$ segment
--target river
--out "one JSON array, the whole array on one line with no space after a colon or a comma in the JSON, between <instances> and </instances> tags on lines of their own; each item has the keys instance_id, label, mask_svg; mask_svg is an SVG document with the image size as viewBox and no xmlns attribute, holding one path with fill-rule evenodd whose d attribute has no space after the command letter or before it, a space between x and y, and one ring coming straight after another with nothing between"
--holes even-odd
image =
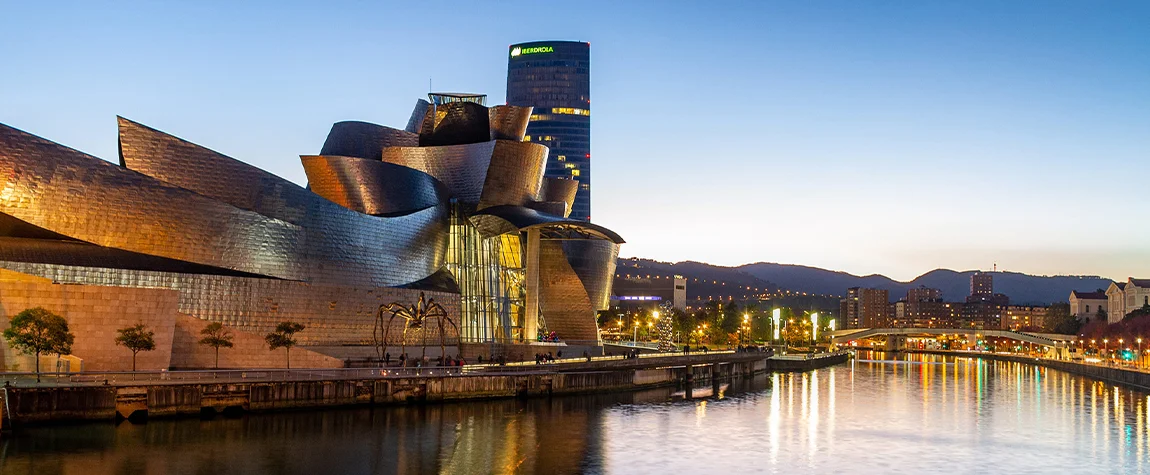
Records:
<instances>
[{"instance_id":1,"label":"river","mask_svg":"<svg viewBox=\"0 0 1150 475\"><path fill-rule=\"evenodd\" d=\"M910 474L933 473L1092 473L1134 474L1150 472L1149 394L1030 365L925 355L909 355L888 361L883 354L862 354L851 363L806 373L766 375L732 384L723 398L669 403L670 389L615 394L286 413L128 423L25 428L0 439L0 474L202 474L535 473L549 475L573 473L779 473Z\"/></svg>"}]
</instances>

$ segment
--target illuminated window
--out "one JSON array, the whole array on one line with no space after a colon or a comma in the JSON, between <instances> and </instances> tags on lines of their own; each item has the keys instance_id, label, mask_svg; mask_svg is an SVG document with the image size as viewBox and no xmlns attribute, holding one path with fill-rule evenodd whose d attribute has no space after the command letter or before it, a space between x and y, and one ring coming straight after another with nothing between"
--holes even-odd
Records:
<instances>
[{"instance_id":1,"label":"illuminated window","mask_svg":"<svg viewBox=\"0 0 1150 475\"><path fill-rule=\"evenodd\" d=\"M574 170L571 170L571 175L574 176L580 176L580 170L576 169L572 169Z\"/></svg>"},{"instance_id":2,"label":"illuminated window","mask_svg":"<svg viewBox=\"0 0 1150 475\"><path fill-rule=\"evenodd\" d=\"M564 164L564 167L568 169L572 169L577 168L577 165L572 163L568 163Z\"/></svg>"},{"instance_id":3,"label":"illuminated window","mask_svg":"<svg viewBox=\"0 0 1150 475\"><path fill-rule=\"evenodd\" d=\"M531 142L532 137L530 135L526 135L523 140L525 142Z\"/></svg>"},{"instance_id":4,"label":"illuminated window","mask_svg":"<svg viewBox=\"0 0 1150 475\"><path fill-rule=\"evenodd\" d=\"M585 109L577 108L551 108L551 113L556 114L570 115L574 115L589 116L589 110Z\"/></svg>"},{"instance_id":5,"label":"illuminated window","mask_svg":"<svg viewBox=\"0 0 1150 475\"><path fill-rule=\"evenodd\" d=\"M566 161L566 156L564 155L558 155L557 158L558 161Z\"/></svg>"}]
</instances>

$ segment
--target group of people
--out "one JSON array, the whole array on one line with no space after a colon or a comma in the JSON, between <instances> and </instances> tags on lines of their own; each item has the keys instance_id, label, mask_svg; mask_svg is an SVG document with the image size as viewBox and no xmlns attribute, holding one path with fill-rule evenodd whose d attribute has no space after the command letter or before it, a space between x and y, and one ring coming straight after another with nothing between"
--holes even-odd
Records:
<instances>
[{"instance_id":1,"label":"group of people","mask_svg":"<svg viewBox=\"0 0 1150 475\"><path fill-rule=\"evenodd\" d=\"M555 331L551 331L549 334L541 330L537 333L537 338L539 342L556 342L556 343L561 341Z\"/></svg>"},{"instance_id":2,"label":"group of people","mask_svg":"<svg viewBox=\"0 0 1150 475\"><path fill-rule=\"evenodd\" d=\"M700 346L695 348L695 350L699 351L700 350L704 353L705 353L709 352L709 348L706 346ZM689 354L692 350L690 346L691 345L684 345L683 349L683 353L685 354Z\"/></svg>"},{"instance_id":3,"label":"group of people","mask_svg":"<svg viewBox=\"0 0 1150 475\"><path fill-rule=\"evenodd\" d=\"M535 364L545 364L554 362L556 360L556 356L553 356L551 352L546 353L535 353ZM557 351L557 357L562 359L562 351Z\"/></svg>"},{"instance_id":4,"label":"group of people","mask_svg":"<svg viewBox=\"0 0 1150 475\"><path fill-rule=\"evenodd\" d=\"M441 356L436 359L437 366L444 367L463 367L466 363L465 359L461 357L457 358L448 355L446 356ZM425 367L429 365L430 360L426 355L421 358L415 359L414 367ZM405 352L397 358L399 367L408 367L410 359ZM384 366L391 366L392 355L388 352L384 354L383 360Z\"/></svg>"}]
</instances>

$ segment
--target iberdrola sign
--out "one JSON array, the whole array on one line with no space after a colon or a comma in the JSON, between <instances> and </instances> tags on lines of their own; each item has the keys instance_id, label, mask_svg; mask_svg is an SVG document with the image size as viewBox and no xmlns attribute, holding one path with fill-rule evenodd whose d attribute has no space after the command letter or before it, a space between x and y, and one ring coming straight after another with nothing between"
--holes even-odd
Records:
<instances>
[{"instance_id":1,"label":"iberdrola sign","mask_svg":"<svg viewBox=\"0 0 1150 475\"><path fill-rule=\"evenodd\" d=\"M528 47L526 48L515 46L511 51L511 57L517 57L523 55L545 53L550 53L554 52L553 47L549 46Z\"/></svg>"}]
</instances>

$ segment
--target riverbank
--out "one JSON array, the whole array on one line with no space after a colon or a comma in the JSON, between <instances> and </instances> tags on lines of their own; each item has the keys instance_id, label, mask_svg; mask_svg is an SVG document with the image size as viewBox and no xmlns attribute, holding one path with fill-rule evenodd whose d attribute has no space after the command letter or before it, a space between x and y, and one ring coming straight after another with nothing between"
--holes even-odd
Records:
<instances>
[{"instance_id":1,"label":"riverbank","mask_svg":"<svg viewBox=\"0 0 1150 475\"><path fill-rule=\"evenodd\" d=\"M226 412L262 412L356 406L391 405L631 391L666 386L702 386L769 372L807 371L843 363L850 357L847 352L812 355L774 355L770 352L715 351L689 354L652 354L634 358L567 359L553 364L472 365L460 368L412 368L190 371L122 373L78 373L34 383L25 379L0 390L0 409L2 424L28 424L197 416Z\"/></svg>"},{"instance_id":2,"label":"riverbank","mask_svg":"<svg viewBox=\"0 0 1150 475\"><path fill-rule=\"evenodd\" d=\"M1145 391L1150 391L1150 372L1140 371L1136 369L1092 364L1069 361L999 353L963 351L927 350L904 350L908 353L914 353L972 357L1011 362L1037 365L1113 384L1121 385Z\"/></svg>"},{"instance_id":3,"label":"riverbank","mask_svg":"<svg viewBox=\"0 0 1150 475\"><path fill-rule=\"evenodd\" d=\"M461 368L247 371L197 372L168 372L156 374L81 374L73 379L38 386L8 387L0 391L4 424L24 425L28 424L195 416L225 412L261 412L369 405L388 405L628 391L685 384L697 386L770 372L807 371L845 362L849 356L845 351L833 354L773 357L771 353L715 351L711 353L647 355L641 358L565 362L543 365L475 366Z\"/></svg>"}]
</instances>

